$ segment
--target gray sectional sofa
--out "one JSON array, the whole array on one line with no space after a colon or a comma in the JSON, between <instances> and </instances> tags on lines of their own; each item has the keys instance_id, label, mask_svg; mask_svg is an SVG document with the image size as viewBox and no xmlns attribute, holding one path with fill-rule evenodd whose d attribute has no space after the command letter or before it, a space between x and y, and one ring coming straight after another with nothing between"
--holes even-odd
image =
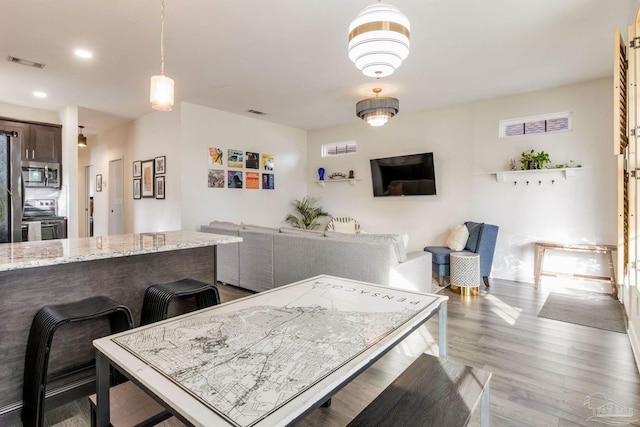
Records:
<instances>
[{"instance_id":1,"label":"gray sectional sofa","mask_svg":"<svg viewBox=\"0 0 640 427\"><path fill-rule=\"evenodd\" d=\"M215 221L200 227L202 232L243 237L243 243L218 246L218 281L259 292L321 274L325 274L423 292L431 292L431 254L425 251L407 252L402 236L384 234L350 234L302 230L283 227L279 229Z\"/></svg>"}]
</instances>

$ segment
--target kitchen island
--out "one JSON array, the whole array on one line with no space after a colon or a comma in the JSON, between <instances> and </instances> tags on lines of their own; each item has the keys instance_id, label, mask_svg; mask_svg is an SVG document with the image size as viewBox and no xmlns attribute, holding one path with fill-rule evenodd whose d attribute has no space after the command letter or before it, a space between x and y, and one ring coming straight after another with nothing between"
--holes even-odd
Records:
<instances>
[{"instance_id":1,"label":"kitchen island","mask_svg":"<svg viewBox=\"0 0 640 427\"><path fill-rule=\"evenodd\" d=\"M160 233L147 233L97 237L0 244L0 313L3 317L0 323L0 425L6 425L18 420L21 407L25 351L32 318L42 306L71 302L98 295L106 296L128 307L131 311L135 324L139 324L144 294L148 286L188 278L210 283L216 283L217 245L241 242L242 238L190 231L171 231ZM49 364L49 372L54 373L90 363L94 358L92 337L109 334L108 319L96 319L88 328L86 323L65 325L57 331L53 341ZM94 384L93 370L82 370L50 384L47 388L48 404L55 404L74 398L74 392L81 393L92 388Z\"/></svg>"}]
</instances>

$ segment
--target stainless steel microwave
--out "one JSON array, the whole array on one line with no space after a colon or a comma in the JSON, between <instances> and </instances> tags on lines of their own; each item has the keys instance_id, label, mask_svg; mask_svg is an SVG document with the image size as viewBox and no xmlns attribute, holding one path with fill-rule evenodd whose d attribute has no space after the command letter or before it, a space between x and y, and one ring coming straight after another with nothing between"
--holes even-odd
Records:
<instances>
[{"instance_id":1,"label":"stainless steel microwave","mask_svg":"<svg viewBox=\"0 0 640 427\"><path fill-rule=\"evenodd\" d=\"M22 161L22 176L25 187L38 187L61 188L61 171L60 164L54 163L32 162Z\"/></svg>"}]
</instances>

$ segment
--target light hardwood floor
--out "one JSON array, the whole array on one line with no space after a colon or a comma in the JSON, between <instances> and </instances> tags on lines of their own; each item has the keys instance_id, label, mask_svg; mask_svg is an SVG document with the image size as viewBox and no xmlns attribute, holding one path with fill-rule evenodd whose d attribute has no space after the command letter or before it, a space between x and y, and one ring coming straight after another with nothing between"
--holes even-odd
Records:
<instances>
[{"instance_id":1,"label":"light hardwood floor","mask_svg":"<svg viewBox=\"0 0 640 427\"><path fill-rule=\"evenodd\" d=\"M494 279L489 291L483 289L480 296L463 298L445 289L444 294L450 296L448 311L449 357L459 362L493 372L491 387L491 425L495 427L508 426L537 426L544 427L599 426L603 424L588 420L594 413L585 403L589 396L600 393L615 403L632 409L640 421L640 378L636 368L627 335L536 317L549 292L549 288L534 289L534 285ZM331 407L318 409L299 422L298 426L344 426L421 353L438 354L438 322L437 315L333 397ZM47 412L48 425L60 427L89 426L88 406L83 399ZM221 298L225 301L246 295L244 291L221 285ZM182 425L173 419L161 424L168 427ZM640 426L637 421L629 425ZM478 416L472 422L477 425Z\"/></svg>"}]
</instances>

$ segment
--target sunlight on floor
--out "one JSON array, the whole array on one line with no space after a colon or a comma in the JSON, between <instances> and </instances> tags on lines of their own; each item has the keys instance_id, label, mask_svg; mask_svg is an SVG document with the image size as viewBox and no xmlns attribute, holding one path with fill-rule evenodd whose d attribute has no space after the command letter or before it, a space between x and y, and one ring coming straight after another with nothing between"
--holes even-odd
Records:
<instances>
[{"instance_id":1,"label":"sunlight on floor","mask_svg":"<svg viewBox=\"0 0 640 427\"><path fill-rule=\"evenodd\" d=\"M494 296L489 294L487 294L483 297L488 301L494 306L490 310L497 315L510 325L514 325L516 321L519 317L522 309L517 308L513 307Z\"/></svg>"}]
</instances>

